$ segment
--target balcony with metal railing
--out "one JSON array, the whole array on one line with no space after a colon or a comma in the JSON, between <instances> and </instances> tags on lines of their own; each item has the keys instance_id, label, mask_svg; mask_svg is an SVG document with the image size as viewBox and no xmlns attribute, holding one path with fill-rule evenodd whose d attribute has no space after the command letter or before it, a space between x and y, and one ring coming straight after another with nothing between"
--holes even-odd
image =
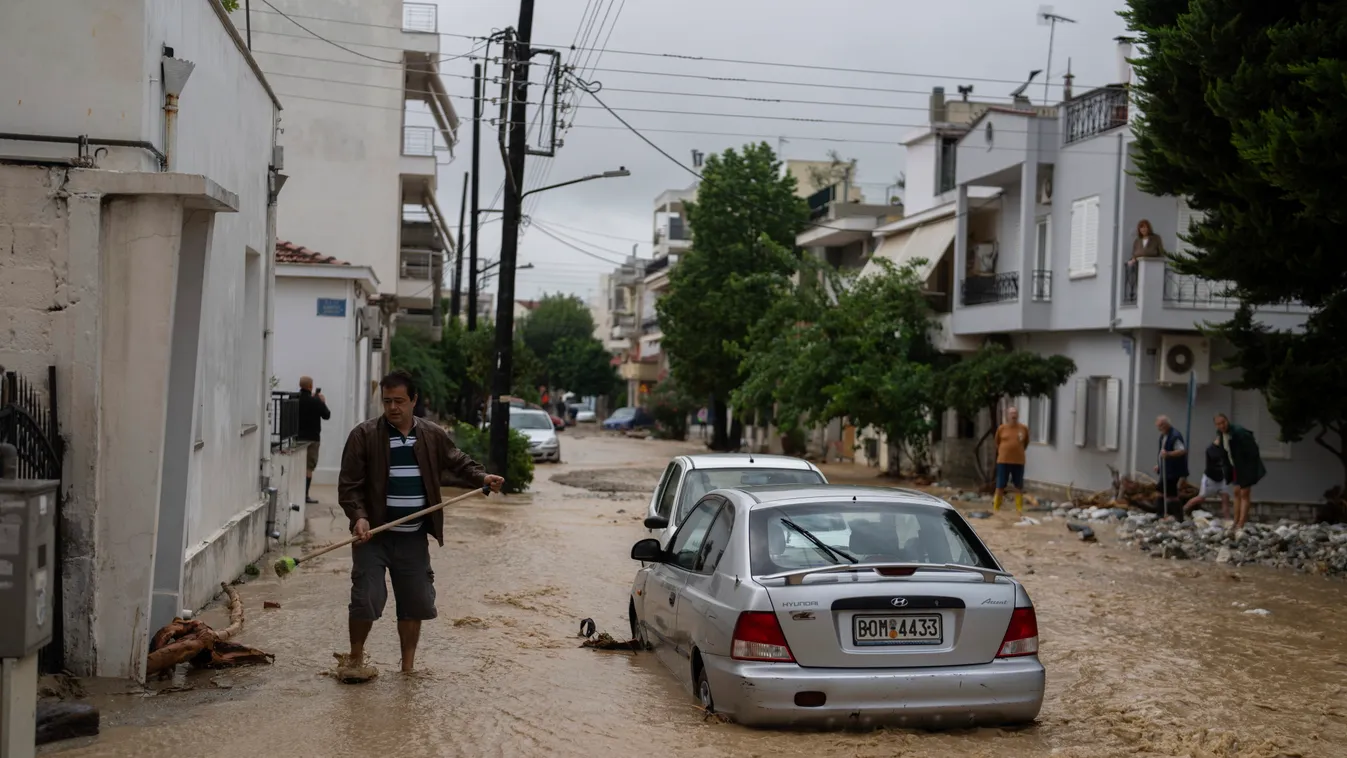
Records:
<instances>
[{"instance_id":1,"label":"balcony with metal railing","mask_svg":"<svg viewBox=\"0 0 1347 758\"><path fill-rule=\"evenodd\" d=\"M1031 272L1032 278L1032 285L1031 296L1033 302L1050 303L1052 299L1052 272L1049 270L1035 270Z\"/></svg>"},{"instance_id":2,"label":"balcony with metal railing","mask_svg":"<svg viewBox=\"0 0 1347 758\"><path fill-rule=\"evenodd\" d=\"M970 306L1019 301L1019 272L1005 272L989 275L965 277L961 285L961 303L965 306Z\"/></svg>"},{"instance_id":3,"label":"balcony with metal railing","mask_svg":"<svg viewBox=\"0 0 1347 758\"><path fill-rule=\"evenodd\" d=\"M1160 258L1142 258L1135 264L1124 264L1120 283L1119 302L1120 325L1128 327L1193 329L1202 322L1223 317L1211 315L1211 311L1233 312L1241 305L1240 299L1232 295L1233 286L1228 282L1210 280L1191 274L1182 273L1169 262ZM1303 320L1309 310L1298 301L1257 306L1256 317L1276 328L1296 328Z\"/></svg>"},{"instance_id":4,"label":"balcony with metal railing","mask_svg":"<svg viewBox=\"0 0 1347 758\"><path fill-rule=\"evenodd\" d=\"M403 134L402 155L416 157L434 157L436 144L435 135L436 129L428 126L410 126L403 127Z\"/></svg>"},{"instance_id":5,"label":"balcony with metal railing","mask_svg":"<svg viewBox=\"0 0 1347 758\"><path fill-rule=\"evenodd\" d=\"M1127 125L1129 120L1130 92L1125 86L1116 85L1095 89L1073 99L1066 104L1063 144L1070 145Z\"/></svg>"}]
</instances>

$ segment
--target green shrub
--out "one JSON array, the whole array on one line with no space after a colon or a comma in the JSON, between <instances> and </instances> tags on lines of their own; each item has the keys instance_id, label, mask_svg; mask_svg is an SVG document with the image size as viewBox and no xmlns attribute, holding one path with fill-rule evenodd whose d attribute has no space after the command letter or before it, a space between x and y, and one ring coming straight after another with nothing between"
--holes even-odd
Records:
<instances>
[{"instance_id":1,"label":"green shrub","mask_svg":"<svg viewBox=\"0 0 1347 758\"><path fill-rule=\"evenodd\" d=\"M681 389L672 376L659 383L652 392L649 399L650 411L658 425L656 432L657 436L664 439L683 440L687 438L689 416L697 410L697 400Z\"/></svg>"},{"instance_id":2,"label":"green shrub","mask_svg":"<svg viewBox=\"0 0 1347 758\"><path fill-rule=\"evenodd\" d=\"M529 439L518 430L510 429L509 446L504 491L508 493L517 493L525 491L533 481L534 473L534 465L529 449ZM457 446L474 460L486 466L489 459L489 430L481 430L472 425L460 423L456 428L453 436Z\"/></svg>"},{"instance_id":3,"label":"green shrub","mask_svg":"<svg viewBox=\"0 0 1347 758\"><path fill-rule=\"evenodd\" d=\"M791 456L802 457L807 453L807 441L805 431L800 428L794 428L782 435L783 454Z\"/></svg>"}]
</instances>

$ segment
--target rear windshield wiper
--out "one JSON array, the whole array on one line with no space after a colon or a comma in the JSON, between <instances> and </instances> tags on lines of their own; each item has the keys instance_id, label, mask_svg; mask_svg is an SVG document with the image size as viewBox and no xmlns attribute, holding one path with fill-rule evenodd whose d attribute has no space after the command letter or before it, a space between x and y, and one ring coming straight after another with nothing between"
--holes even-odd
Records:
<instances>
[{"instance_id":1,"label":"rear windshield wiper","mask_svg":"<svg viewBox=\"0 0 1347 758\"><path fill-rule=\"evenodd\" d=\"M780 520L782 524L792 529L815 545L819 549L828 554L836 561L839 558L843 558L853 564L859 563L857 558L844 551L840 548L832 547L826 544L816 536L810 532L789 519L783 517Z\"/></svg>"}]
</instances>

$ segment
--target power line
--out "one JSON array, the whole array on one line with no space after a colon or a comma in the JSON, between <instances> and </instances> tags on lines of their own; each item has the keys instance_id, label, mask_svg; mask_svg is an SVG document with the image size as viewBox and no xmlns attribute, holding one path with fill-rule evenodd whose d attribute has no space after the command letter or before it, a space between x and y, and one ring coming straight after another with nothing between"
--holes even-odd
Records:
<instances>
[{"instance_id":1,"label":"power line","mask_svg":"<svg viewBox=\"0 0 1347 758\"><path fill-rule=\"evenodd\" d=\"M560 223L550 219L538 219L534 217L535 222L541 221L550 227L556 227L572 231L621 241L632 242L640 244L650 244L649 240L619 236L580 228Z\"/></svg>"},{"instance_id":2,"label":"power line","mask_svg":"<svg viewBox=\"0 0 1347 758\"><path fill-rule=\"evenodd\" d=\"M311 30L293 17L278 9L267 0L260 0L279 15L285 18L307 33L312 37L356 56L381 63L394 64L403 64L402 60L391 61L365 54L344 45L348 44L355 44L368 47L391 49L405 49L381 45L357 42L337 41L332 40ZM484 40L467 53L461 55L449 56L439 59L438 64L471 56L484 47L487 43L484 38L479 38ZM289 35L278 32L271 32L264 30L253 30L257 33L280 36L303 37L303 35Z\"/></svg>"},{"instance_id":3,"label":"power line","mask_svg":"<svg viewBox=\"0 0 1347 758\"><path fill-rule=\"evenodd\" d=\"M565 238L572 241L577 244L586 245L596 250L619 256L623 259L627 258L629 253L608 248L580 239L552 228L547 224L535 218L531 220L531 225L550 232L558 237Z\"/></svg>"},{"instance_id":4,"label":"power line","mask_svg":"<svg viewBox=\"0 0 1347 758\"><path fill-rule=\"evenodd\" d=\"M588 251L557 236L544 227L540 226L536 226L538 231L560 243L584 255L610 264L616 267L624 264L624 261L614 261L594 253Z\"/></svg>"}]
</instances>

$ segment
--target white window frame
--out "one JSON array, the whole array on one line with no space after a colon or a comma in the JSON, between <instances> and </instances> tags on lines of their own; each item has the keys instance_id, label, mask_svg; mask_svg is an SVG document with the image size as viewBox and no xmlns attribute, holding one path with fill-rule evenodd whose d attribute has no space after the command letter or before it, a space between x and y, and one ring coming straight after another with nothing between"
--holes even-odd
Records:
<instances>
[{"instance_id":1,"label":"white window frame","mask_svg":"<svg viewBox=\"0 0 1347 758\"><path fill-rule=\"evenodd\" d=\"M1102 452L1116 452L1120 446L1122 381L1113 377L1091 376L1077 378L1075 382L1075 402L1073 424L1073 443L1081 448L1091 447Z\"/></svg>"},{"instance_id":2,"label":"white window frame","mask_svg":"<svg viewBox=\"0 0 1347 758\"><path fill-rule=\"evenodd\" d=\"M1054 413L1054 399L1052 394L1029 398L1025 398L1026 417L1030 432L1031 444L1051 446L1055 444Z\"/></svg>"},{"instance_id":3,"label":"white window frame","mask_svg":"<svg viewBox=\"0 0 1347 758\"><path fill-rule=\"evenodd\" d=\"M1279 425L1270 413L1262 393L1256 390L1235 390L1233 394L1232 413L1233 421L1253 433L1258 444L1261 456L1264 460L1290 460L1292 456L1291 444L1280 440L1281 430Z\"/></svg>"},{"instance_id":4,"label":"white window frame","mask_svg":"<svg viewBox=\"0 0 1347 758\"><path fill-rule=\"evenodd\" d=\"M1099 246L1099 219L1100 197L1097 195L1074 201L1071 207L1071 233L1068 275L1071 280L1097 276L1098 270Z\"/></svg>"}]
</instances>

